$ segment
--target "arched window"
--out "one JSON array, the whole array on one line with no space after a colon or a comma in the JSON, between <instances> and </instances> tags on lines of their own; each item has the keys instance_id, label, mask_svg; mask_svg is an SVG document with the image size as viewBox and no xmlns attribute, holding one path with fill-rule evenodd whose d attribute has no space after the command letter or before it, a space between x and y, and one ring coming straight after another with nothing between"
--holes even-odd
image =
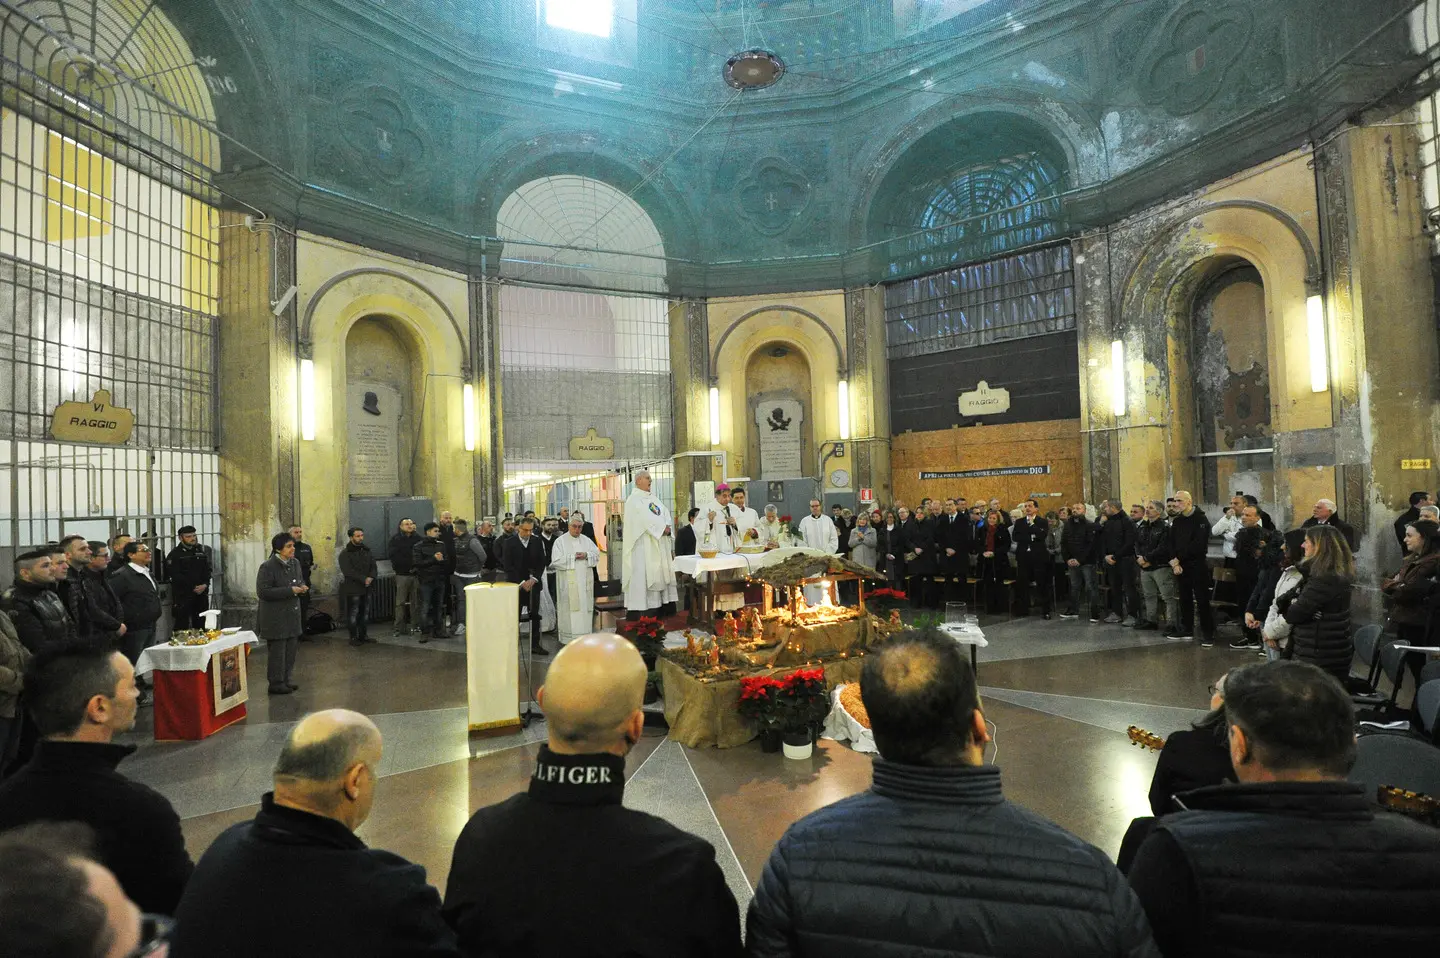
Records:
<instances>
[{"instance_id":1,"label":"arched window","mask_svg":"<svg viewBox=\"0 0 1440 958\"><path fill-rule=\"evenodd\" d=\"M1028 120L1000 114L985 114L966 118L932 131L907 150L885 177L872 208L869 227L872 240L883 240L887 274L897 278L976 261L1039 243L1059 235L1063 229L1062 194L1066 172L1060 149L1050 135Z\"/></svg>"},{"instance_id":2,"label":"arched window","mask_svg":"<svg viewBox=\"0 0 1440 958\"><path fill-rule=\"evenodd\" d=\"M502 202L497 219L498 236L505 242L500 275L529 283L579 286L635 292L664 293L666 265L663 240L647 212L634 199L605 182L582 176L567 174L538 178L521 186Z\"/></svg>"},{"instance_id":3,"label":"arched window","mask_svg":"<svg viewBox=\"0 0 1440 958\"><path fill-rule=\"evenodd\" d=\"M218 70L207 74L207 68L157 4L122 0L10 0L0 17L0 60L4 82L21 90L37 113L35 120L136 167L146 166L135 153L150 154L169 164L199 175L220 169L219 139L215 132L212 93L233 94L235 81ZM96 139L96 130L115 135L115 139ZM163 179L160 170L146 169L146 173Z\"/></svg>"}]
</instances>

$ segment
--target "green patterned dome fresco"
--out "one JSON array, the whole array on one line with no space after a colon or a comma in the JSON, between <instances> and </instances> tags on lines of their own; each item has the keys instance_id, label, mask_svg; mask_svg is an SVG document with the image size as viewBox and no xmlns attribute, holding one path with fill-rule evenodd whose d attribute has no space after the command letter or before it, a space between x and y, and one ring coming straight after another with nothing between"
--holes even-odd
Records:
<instances>
[{"instance_id":1,"label":"green patterned dome fresco","mask_svg":"<svg viewBox=\"0 0 1440 958\"><path fill-rule=\"evenodd\" d=\"M575 285L696 295L859 285L923 273L1072 235L1297 146L1392 94L1420 71L1411 0L627 0L112 0L5 0L6 59L45 60L45 34L107 59L79 14L96 6L163 13L190 45L209 95L168 105L219 141L194 159L220 194L311 229L458 268ZM726 62L751 49L771 54L784 66L777 83L753 90L726 84Z\"/></svg>"}]
</instances>

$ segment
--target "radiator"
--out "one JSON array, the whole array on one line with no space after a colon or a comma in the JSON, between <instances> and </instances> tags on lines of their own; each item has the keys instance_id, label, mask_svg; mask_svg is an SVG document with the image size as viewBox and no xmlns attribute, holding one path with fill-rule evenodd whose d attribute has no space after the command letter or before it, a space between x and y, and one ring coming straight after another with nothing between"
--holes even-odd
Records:
<instances>
[{"instance_id":1,"label":"radiator","mask_svg":"<svg viewBox=\"0 0 1440 958\"><path fill-rule=\"evenodd\" d=\"M368 615L369 621L378 621L393 620L395 611L396 599L395 575L379 575L372 587Z\"/></svg>"}]
</instances>

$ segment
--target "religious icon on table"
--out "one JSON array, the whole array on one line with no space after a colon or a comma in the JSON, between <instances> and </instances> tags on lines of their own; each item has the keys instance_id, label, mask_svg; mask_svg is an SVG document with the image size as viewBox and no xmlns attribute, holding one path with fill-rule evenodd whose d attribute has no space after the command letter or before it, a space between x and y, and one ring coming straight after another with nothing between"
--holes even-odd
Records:
<instances>
[{"instance_id":1,"label":"religious icon on table","mask_svg":"<svg viewBox=\"0 0 1440 958\"><path fill-rule=\"evenodd\" d=\"M210 668L213 682L214 714L220 715L248 701L248 682L245 664L245 650L243 646L237 646L214 653L211 657Z\"/></svg>"}]
</instances>

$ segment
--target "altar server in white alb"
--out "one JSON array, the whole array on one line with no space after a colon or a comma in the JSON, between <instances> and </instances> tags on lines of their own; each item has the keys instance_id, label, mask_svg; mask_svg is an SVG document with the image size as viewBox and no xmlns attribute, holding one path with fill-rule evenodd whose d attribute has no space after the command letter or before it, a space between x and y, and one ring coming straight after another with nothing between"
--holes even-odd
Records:
<instances>
[{"instance_id":1,"label":"altar server in white alb","mask_svg":"<svg viewBox=\"0 0 1440 958\"><path fill-rule=\"evenodd\" d=\"M732 507L736 518L737 540L738 545L744 545L747 541L757 545L763 544L759 528L760 518L755 509L747 507L747 494L743 487L737 486L732 489L731 495Z\"/></svg>"},{"instance_id":2,"label":"altar server in white alb","mask_svg":"<svg viewBox=\"0 0 1440 958\"><path fill-rule=\"evenodd\" d=\"M708 504L700 507L700 512L695 521L697 547L704 548L708 540L720 554L734 554L741 543L741 532L739 524L741 512L731 501L731 490L727 484L722 483L716 487L714 500Z\"/></svg>"},{"instance_id":3,"label":"altar server in white alb","mask_svg":"<svg viewBox=\"0 0 1440 958\"><path fill-rule=\"evenodd\" d=\"M570 516L567 533L555 538L549 569L555 573L556 595L557 637L562 646L580 635L589 633L593 624L594 594L592 570L598 566L599 552L597 545L588 537L582 534L584 519L579 514Z\"/></svg>"},{"instance_id":4,"label":"altar server in white alb","mask_svg":"<svg viewBox=\"0 0 1440 958\"><path fill-rule=\"evenodd\" d=\"M810 502L810 515L803 518L799 523L797 534L804 546L832 554L840 552L838 531L833 520L822 514L822 502L813 498Z\"/></svg>"},{"instance_id":5,"label":"altar server in white alb","mask_svg":"<svg viewBox=\"0 0 1440 958\"><path fill-rule=\"evenodd\" d=\"M832 519L822 514L823 505L819 499L811 499L810 504L810 515L803 518L798 525L797 534L801 545L830 554L839 553L839 536L837 527ZM823 587L815 584L805 585L804 594L806 602L811 605L818 605L822 600Z\"/></svg>"},{"instance_id":6,"label":"altar server in white alb","mask_svg":"<svg viewBox=\"0 0 1440 958\"><path fill-rule=\"evenodd\" d=\"M651 492L652 478L648 471L642 470L635 475L635 488L626 500L624 516L624 538L623 580L625 604L628 618L649 614L666 614L666 605L672 610L678 596L672 562L673 521L669 509Z\"/></svg>"}]
</instances>

